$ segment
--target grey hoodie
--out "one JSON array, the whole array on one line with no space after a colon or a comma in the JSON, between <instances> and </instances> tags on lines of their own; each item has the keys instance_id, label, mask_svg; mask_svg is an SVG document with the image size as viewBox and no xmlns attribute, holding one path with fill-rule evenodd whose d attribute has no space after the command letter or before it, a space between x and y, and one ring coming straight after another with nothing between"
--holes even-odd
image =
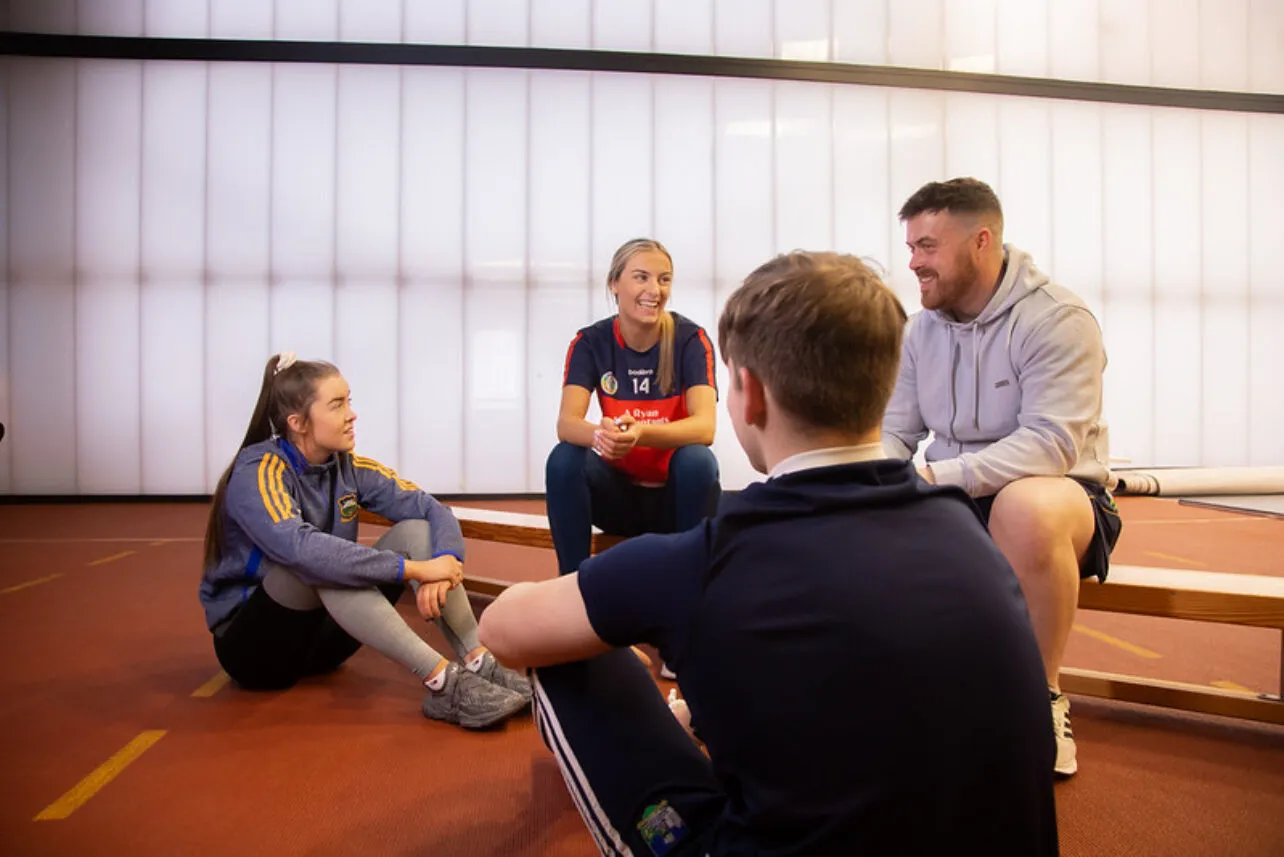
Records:
<instances>
[{"instance_id":1,"label":"grey hoodie","mask_svg":"<svg viewBox=\"0 0 1284 857\"><path fill-rule=\"evenodd\" d=\"M989 496L1021 477L1067 475L1113 487L1114 480L1108 469L1108 435L1102 417L1102 379L1107 359L1098 322L1079 296L1051 282L1025 252L1006 244L1007 267L995 293L977 319L963 324L938 311L924 310L911 316L906 329L899 377L883 422L883 443L889 455L909 460L930 431L935 436L925 455L938 483L959 485L972 497Z\"/></svg>"}]
</instances>

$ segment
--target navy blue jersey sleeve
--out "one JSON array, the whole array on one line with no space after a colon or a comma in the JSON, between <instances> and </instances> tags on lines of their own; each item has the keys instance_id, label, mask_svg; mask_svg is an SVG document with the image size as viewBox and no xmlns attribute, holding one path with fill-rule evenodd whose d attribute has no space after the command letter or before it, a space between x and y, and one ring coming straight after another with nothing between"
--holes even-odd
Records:
<instances>
[{"instance_id":1,"label":"navy blue jersey sleeve","mask_svg":"<svg viewBox=\"0 0 1284 857\"><path fill-rule=\"evenodd\" d=\"M697 328L696 333L687 340L681 354L682 384L684 390L695 386L708 385L717 390L715 353L712 344L703 328Z\"/></svg>"},{"instance_id":2,"label":"navy blue jersey sleeve","mask_svg":"<svg viewBox=\"0 0 1284 857\"><path fill-rule=\"evenodd\" d=\"M394 522L419 519L428 521L433 558L448 554L463 562L464 558L464 541L458 521L450 510L418 486L399 477L396 472L374 460L353 454L352 458L353 470L358 485L358 503L363 507Z\"/></svg>"},{"instance_id":3,"label":"navy blue jersey sleeve","mask_svg":"<svg viewBox=\"0 0 1284 857\"><path fill-rule=\"evenodd\" d=\"M578 386L592 391L596 389L599 375L588 339L584 331L579 331L568 348L564 370L563 386Z\"/></svg>"},{"instance_id":4,"label":"navy blue jersey sleeve","mask_svg":"<svg viewBox=\"0 0 1284 857\"><path fill-rule=\"evenodd\" d=\"M646 642L664 650L669 640L670 630L683 621L698 600L706 563L706 523L684 533L664 535L651 534L635 537L581 563L578 572L578 583L592 628L602 641L617 647Z\"/></svg>"},{"instance_id":5,"label":"navy blue jersey sleeve","mask_svg":"<svg viewBox=\"0 0 1284 857\"><path fill-rule=\"evenodd\" d=\"M271 561L290 567L303 582L310 585L362 587L401 580L405 564L398 554L365 546L322 531L302 519L296 500L287 489L283 476L288 465L279 455L270 452L241 458L235 465L227 486L225 512Z\"/></svg>"}]
</instances>

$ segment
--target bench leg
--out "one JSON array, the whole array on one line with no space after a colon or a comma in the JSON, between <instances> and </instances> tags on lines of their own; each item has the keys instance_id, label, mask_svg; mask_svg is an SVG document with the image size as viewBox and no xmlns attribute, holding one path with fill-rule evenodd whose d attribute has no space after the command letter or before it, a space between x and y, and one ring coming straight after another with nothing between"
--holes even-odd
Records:
<instances>
[{"instance_id":1,"label":"bench leg","mask_svg":"<svg viewBox=\"0 0 1284 857\"><path fill-rule=\"evenodd\" d=\"M1263 693L1259 696L1265 700L1269 700L1277 702L1284 702L1284 629L1281 629L1280 662L1280 680L1279 689L1276 694Z\"/></svg>"}]
</instances>

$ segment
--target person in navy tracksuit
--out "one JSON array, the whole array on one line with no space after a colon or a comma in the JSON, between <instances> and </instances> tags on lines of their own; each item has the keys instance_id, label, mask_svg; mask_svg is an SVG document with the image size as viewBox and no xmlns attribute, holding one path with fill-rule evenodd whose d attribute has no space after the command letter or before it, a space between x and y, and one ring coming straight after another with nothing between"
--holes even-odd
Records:
<instances>
[{"instance_id":1,"label":"person in navy tracksuit","mask_svg":"<svg viewBox=\"0 0 1284 857\"><path fill-rule=\"evenodd\" d=\"M608 289L618 305L618 313L577 331L567 352L557 430L559 441L546 460L546 493L549 521L561 574L573 573L590 554L592 526L620 536L687 531L716 510L720 495L718 464L710 448L715 432L717 393L714 352L707 333L696 323L666 309L673 277L672 257L660 243L649 239L633 239L616 250L607 279ZM594 390L603 416L599 424L585 420Z\"/></svg>"},{"instance_id":2,"label":"person in navy tracksuit","mask_svg":"<svg viewBox=\"0 0 1284 857\"><path fill-rule=\"evenodd\" d=\"M928 485L911 462L890 459L881 442L881 420L896 381L906 314L895 295L861 260L832 253L790 253L762 264L728 300L718 324L719 347L728 370L727 415L749 462L766 477L723 502L717 514L684 533L641 535L585 560L575 573L510 586L481 614L481 638L506 665L531 669L536 723L601 854L680 857L829 857L833 855L938 855L957 851L997 857L1055 857L1059 849L1052 765L1055 751L1040 653L1020 584L961 487ZM690 717L684 724L627 646L651 643L677 671Z\"/></svg>"},{"instance_id":3,"label":"person in navy tracksuit","mask_svg":"<svg viewBox=\"0 0 1284 857\"><path fill-rule=\"evenodd\" d=\"M268 359L259 398L240 451L219 482L208 522L200 595L217 658L230 678L246 689L286 689L304 677L333 671L366 643L408 669L425 683L424 716L474 729L494 725L527 705L531 690L525 677L500 665L478 641L476 620L462 586L463 538L457 521L448 508L377 461L353 454L355 418L348 386L336 367L326 362L298 361L288 353ZM394 606L408 585L414 589L420 614L437 622L461 661L455 664L434 650L401 618ZM358 543L358 513L364 507L397 523L372 548Z\"/></svg>"}]
</instances>

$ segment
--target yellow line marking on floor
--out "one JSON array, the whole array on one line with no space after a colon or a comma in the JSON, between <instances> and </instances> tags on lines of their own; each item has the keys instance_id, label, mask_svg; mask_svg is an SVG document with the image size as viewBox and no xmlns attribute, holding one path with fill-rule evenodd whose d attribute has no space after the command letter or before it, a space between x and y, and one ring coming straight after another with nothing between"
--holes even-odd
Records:
<instances>
[{"instance_id":1,"label":"yellow line marking on floor","mask_svg":"<svg viewBox=\"0 0 1284 857\"><path fill-rule=\"evenodd\" d=\"M1146 555L1170 561L1183 563L1194 567L1205 568L1207 564L1179 556L1155 551L1144 551Z\"/></svg>"},{"instance_id":2,"label":"yellow line marking on floor","mask_svg":"<svg viewBox=\"0 0 1284 857\"><path fill-rule=\"evenodd\" d=\"M1147 649L1140 647L1099 631L1074 623L1073 629L1100 641L1144 658L1155 659L1162 657L1159 654Z\"/></svg>"},{"instance_id":3,"label":"yellow line marking on floor","mask_svg":"<svg viewBox=\"0 0 1284 857\"><path fill-rule=\"evenodd\" d=\"M147 730L135 737L128 744L58 799L35 816L36 821L65 819L97 793L166 734L166 730Z\"/></svg>"},{"instance_id":4,"label":"yellow line marking on floor","mask_svg":"<svg viewBox=\"0 0 1284 857\"><path fill-rule=\"evenodd\" d=\"M0 589L0 594L5 594L15 592L44 583L62 576L61 572L28 581L4 589Z\"/></svg>"},{"instance_id":5,"label":"yellow line marking on floor","mask_svg":"<svg viewBox=\"0 0 1284 857\"><path fill-rule=\"evenodd\" d=\"M135 554L135 550L128 550L114 554L89 562L87 565L91 567L101 565Z\"/></svg>"},{"instance_id":6,"label":"yellow line marking on floor","mask_svg":"<svg viewBox=\"0 0 1284 857\"><path fill-rule=\"evenodd\" d=\"M212 677L190 695L195 698L206 698L211 697L215 694L230 681L230 678L224 671L220 670L220 672Z\"/></svg>"},{"instance_id":7,"label":"yellow line marking on floor","mask_svg":"<svg viewBox=\"0 0 1284 857\"><path fill-rule=\"evenodd\" d=\"M1251 689L1239 684L1235 682L1222 680L1209 683L1213 686L1225 690L1252 693Z\"/></svg>"}]
</instances>

